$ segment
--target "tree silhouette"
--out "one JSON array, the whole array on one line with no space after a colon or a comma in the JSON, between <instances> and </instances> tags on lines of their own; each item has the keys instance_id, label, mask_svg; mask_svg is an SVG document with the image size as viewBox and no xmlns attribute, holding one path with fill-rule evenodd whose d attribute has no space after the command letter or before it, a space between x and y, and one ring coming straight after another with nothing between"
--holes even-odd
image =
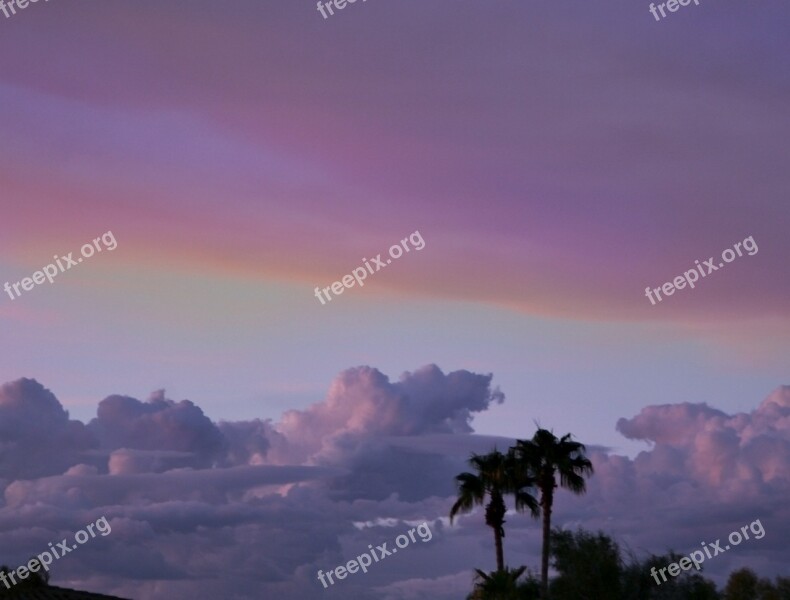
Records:
<instances>
[{"instance_id":1,"label":"tree silhouette","mask_svg":"<svg viewBox=\"0 0 790 600\"><path fill-rule=\"evenodd\" d=\"M584 476L594 473L592 464L585 456L586 448L583 444L573 441L570 433L559 439L550 431L539 428L531 440L517 440L513 453L520 472L526 470L535 479L537 487L540 491L540 506L543 518L541 570L541 591L543 600L548 599L548 571L550 550L551 516L554 498L554 490L557 486L556 478L559 474L560 486L580 495L586 491L586 482Z\"/></svg>"},{"instance_id":2,"label":"tree silhouette","mask_svg":"<svg viewBox=\"0 0 790 600\"><path fill-rule=\"evenodd\" d=\"M724 600L783 600L788 597L787 593L789 588L785 587L784 595L781 586L790 582L783 578L778 578L776 588L768 579L760 579L750 568L742 568L730 574L729 578L723 593Z\"/></svg>"},{"instance_id":3,"label":"tree silhouette","mask_svg":"<svg viewBox=\"0 0 790 600\"><path fill-rule=\"evenodd\" d=\"M514 494L516 510L530 509L534 515L538 508L536 499L529 493L530 481L521 472L516 470L513 458L510 454L506 455L495 449L487 455L473 454L468 462L474 472L464 472L455 477L458 489L458 497L450 512L451 523L458 514L469 512L476 506L486 505L485 512L485 522L494 531L497 572L504 569L503 543L506 508L504 498L505 494Z\"/></svg>"},{"instance_id":4,"label":"tree silhouette","mask_svg":"<svg viewBox=\"0 0 790 600\"><path fill-rule=\"evenodd\" d=\"M537 600L539 596L539 583L530 573L525 581L517 581L527 568L523 566L518 568L498 570L488 574L476 568L476 581L474 590L467 598L467 600Z\"/></svg>"},{"instance_id":5,"label":"tree silhouette","mask_svg":"<svg viewBox=\"0 0 790 600\"><path fill-rule=\"evenodd\" d=\"M586 598L601 600L621 600L621 586L622 564L619 547L615 541L600 531L596 534L581 530L574 532L555 529L551 534L551 549L552 563L558 575L551 583L551 597L559 600L567 598L579 599Z\"/></svg>"},{"instance_id":6,"label":"tree silhouette","mask_svg":"<svg viewBox=\"0 0 790 600\"><path fill-rule=\"evenodd\" d=\"M14 574L15 586L8 574L16 571L3 564L0 568L0 573L5 576L6 580L11 588L0 582L0 598L21 598L25 597L27 592L31 590L48 586L49 578L49 573L40 569L36 572L28 572L28 576L24 579L20 579L17 573Z\"/></svg>"}]
</instances>

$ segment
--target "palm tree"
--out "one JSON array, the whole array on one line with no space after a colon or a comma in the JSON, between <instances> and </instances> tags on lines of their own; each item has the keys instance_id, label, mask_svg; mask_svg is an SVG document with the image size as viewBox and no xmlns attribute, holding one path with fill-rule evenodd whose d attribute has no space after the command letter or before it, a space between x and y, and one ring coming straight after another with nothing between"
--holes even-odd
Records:
<instances>
[{"instance_id":1,"label":"palm tree","mask_svg":"<svg viewBox=\"0 0 790 600\"><path fill-rule=\"evenodd\" d=\"M482 506L489 499L485 509L485 523L494 530L497 571L504 570L503 543L506 508L504 496L511 493L515 495L517 511L528 508L535 514L538 509L537 501L529 493L530 481L517 475L517 471L511 454L505 455L495 449L487 455L472 454L468 462L474 471L462 473L455 477L458 488L458 498L452 507L450 513L451 524L457 514L469 512L476 506Z\"/></svg>"},{"instance_id":2,"label":"palm tree","mask_svg":"<svg viewBox=\"0 0 790 600\"><path fill-rule=\"evenodd\" d=\"M520 471L526 471L533 477L540 492L540 506L543 518L543 530L541 572L541 595L544 600L548 599L548 569L550 550L551 517L554 495L554 490L557 486L556 475L560 476L560 486L576 494L582 494L587 490L584 476L593 474L593 464L585 457L586 448L583 444L573 441L570 433L559 439L550 431L539 428L531 440L518 440L513 450L514 457Z\"/></svg>"},{"instance_id":3,"label":"palm tree","mask_svg":"<svg viewBox=\"0 0 790 600\"><path fill-rule=\"evenodd\" d=\"M487 574L481 570L476 569L476 581L474 590L467 598L467 600L530 600L538 598L539 588L537 581L529 573L526 581L518 581L521 576L527 568L523 566L512 570L507 568Z\"/></svg>"}]
</instances>

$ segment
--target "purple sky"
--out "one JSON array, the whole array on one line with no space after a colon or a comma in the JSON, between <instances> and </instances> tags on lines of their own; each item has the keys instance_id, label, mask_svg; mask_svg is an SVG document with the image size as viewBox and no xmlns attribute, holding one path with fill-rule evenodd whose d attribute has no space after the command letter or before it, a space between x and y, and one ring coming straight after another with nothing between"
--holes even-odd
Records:
<instances>
[{"instance_id":1,"label":"purple sky","mask_svg":"<svg viewBox=\"0 0 790 600\"><path fill-rule=\"evenodd\" d=\"M788 140L790 136L788 6L779 0L729 5L701 0L656 23L644 1L539 3L414 0L357 2L324 21L313 1L153 1L82 3L55 0L32 4L0 25L0 285L16 282L111 230L118 244L15 298L0 290L0 415L0 563L17 564L105 514L114 530L56 564L53 582L135 598L347 598L397 600L457 600L470 590L473 567L494 568L491 537L478 513L448 527L454 477L467 457L533 434L535 423L575 435L592 448L597 473L585 498L558 497L557 525L604 528L637 552L689 551L760 518L768 534L710 562L708 574L717 578L743 564L770 576L786 569L790 472ZM326 591L314 577L426 520L434 537ZM313 294L418 230L426 243L323 306ZM652 306L644 287L656 288L752 236L756 249ZM509 564L538 565L538 525L524 517L511 517L505 551Z\"/></svg>"}]
</instances>

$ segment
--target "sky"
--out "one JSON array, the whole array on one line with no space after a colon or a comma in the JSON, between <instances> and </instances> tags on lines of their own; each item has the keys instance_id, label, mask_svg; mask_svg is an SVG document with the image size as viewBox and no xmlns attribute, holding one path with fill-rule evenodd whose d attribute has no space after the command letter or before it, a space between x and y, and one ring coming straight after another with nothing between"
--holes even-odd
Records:
<instances>
[{"instance_id":1,"label":"sky","mask_svg":"<svg viewBox=\"0 0 790 600\"><path fill-rule=\"evenodd\" d=\"M313 1L74 2L51 0L0 18L0 287L18 285L0 296L0 549L0 563L17 564L104 515L114 529L53 566L53 583L133 598L260 598L455 599L470 591L472 568L493 568L492 540L479 512L448 525L454 478L469 455L531 436L537 424L587 443L597 468L586 497L558 497L557 525L604 529L642 552L684 551L761 518L768 535L720 558L705 572L715 579L744 564L770 577L787 564L787 493L790 486L790 297L787 140L790 136L788 4L775 0L749 5L692 4L656 22L645 2L484 3L454 0L358 1L324 19ZM434 538L324 591L315 576L422 522L431 524ZM539 565L538 526L514 516L505 554L517 564ZM328 300L322 291L380 255L386 266ZM71 252L77 263L25 291L22 281ZM686 273L696 286L661 292L661 286ZM410 250L385 262L400 241Z\"/></svg>"}]
</instances>

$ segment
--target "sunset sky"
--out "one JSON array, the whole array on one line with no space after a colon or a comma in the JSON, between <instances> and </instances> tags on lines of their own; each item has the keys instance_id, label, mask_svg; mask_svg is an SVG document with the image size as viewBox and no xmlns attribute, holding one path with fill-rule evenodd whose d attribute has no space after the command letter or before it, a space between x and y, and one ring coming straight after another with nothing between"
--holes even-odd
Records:
<instances>
[{"instance_id":1,"label":"sunset sky","mask_svg":"<svg viewBox=\"0 0 790 600\"><path fill-rule=\"evenodd\" d=\"M493 569L491 539L478 513L448 527L454 477L468 456L532 435L536 422L560 434L571 432L593 450L597 470L586 498L560 497L556 525L606 530L641 552L686 551L761 517L768 535L709 565L714 580L745 564L766 575L786 574L790 479L790 223L788 143L790 136L790 7L780 0L727 4L701 0L656 23L644 2L489 3L452 0L368 0L323 19L312 0L51 2L33 4L0 24L0 285L17 282L111 230L118 248L103 251L14 299L0 291L0 409L0 563L17 564L104 514L114 530L53 567L54 583L143 600L162 598L340 598L399 600L459 600L470 590L473 567ZM343 563L371 544L389 540L418 519L433 523L434 539L325 591L314 574ZM426 244L323 305L313 295L418 230ZM653 306L644 294L751 236L758 248ZM539 564L539 526L525 517L514 517L505 552L512 564Z\"/></svg>"}]
</instances>

